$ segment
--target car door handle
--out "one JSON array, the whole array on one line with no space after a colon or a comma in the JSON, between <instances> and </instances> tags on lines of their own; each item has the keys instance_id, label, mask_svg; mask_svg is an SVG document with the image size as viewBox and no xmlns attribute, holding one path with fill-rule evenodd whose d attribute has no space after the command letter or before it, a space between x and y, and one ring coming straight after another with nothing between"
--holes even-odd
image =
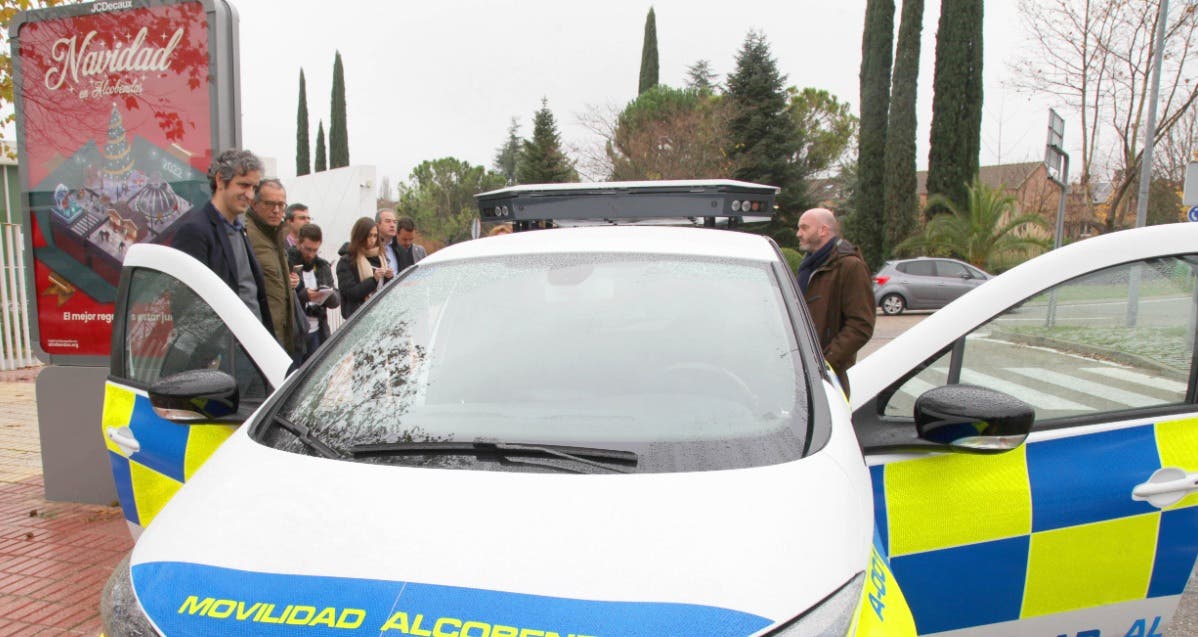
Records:
<instances>
[{"instance_id":1,"label":"car door handle","mask_svg":"<svg viewBox=\"0 0 1198 637\"><path fill-rule=\"evenodd\" d=\"M129 457L140 451L140 444L129 427L108 427L106 430L107 437L116 445L123 456Z\"/></svg>"},{"instance_id":2,"label":"car door handle","mask_svg":"<svg viewBox=\"0 0 1198 637\"><path fill-rule=\"evenodd\" d=\"M1155 472L1146 483L1140 484L1135 486L1132 493L1132 499L1138 501L1148 501L1153 507L1164 508L1176 503L1189 494L1198 491L1198 473L1187 473L1182 469L1174 467L1166 467Z\"/></svg>"}]
</instances>

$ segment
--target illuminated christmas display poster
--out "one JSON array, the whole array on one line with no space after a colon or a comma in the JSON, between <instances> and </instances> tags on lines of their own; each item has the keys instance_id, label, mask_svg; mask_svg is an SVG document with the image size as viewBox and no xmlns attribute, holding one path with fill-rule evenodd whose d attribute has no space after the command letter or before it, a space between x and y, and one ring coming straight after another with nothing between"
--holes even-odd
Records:
<instances>
[{"instance_id":1,"label":"illuminated christmas display poster","mask_svg":"<svg viewBox=\"0 0 1198 637\"><path fill-rule=\"evenodd\" d=\"M205 173L211 158L209 25L203 2L134 2L93 2L87 14L22 23L12 48L17 68L18 131L23 141L20 158L33 256L38 339L41 350L51 355L108 356L112 316L123 255L133 243L165 240L182 214L210 196Z\"/></svg>"}]
</instances>

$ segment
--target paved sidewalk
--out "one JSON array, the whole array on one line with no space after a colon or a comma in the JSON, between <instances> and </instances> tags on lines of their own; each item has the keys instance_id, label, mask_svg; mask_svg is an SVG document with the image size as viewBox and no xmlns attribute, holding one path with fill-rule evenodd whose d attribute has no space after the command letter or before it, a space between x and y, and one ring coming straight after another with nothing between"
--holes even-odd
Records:
<instances>
[{"instance_id":1,"label":"paved sidewalk","mask_svg":"<svg viewBox=\"0 0 1198 637\"><path fill-rule=\"evenodd\" d=\"M34 636L99 635L101 628L98 606L100 592L113 567L133 545L119 508L45 501L33 381L41 368L13 372L0 372L0 636Z\"/></svg>"}]
</instances>

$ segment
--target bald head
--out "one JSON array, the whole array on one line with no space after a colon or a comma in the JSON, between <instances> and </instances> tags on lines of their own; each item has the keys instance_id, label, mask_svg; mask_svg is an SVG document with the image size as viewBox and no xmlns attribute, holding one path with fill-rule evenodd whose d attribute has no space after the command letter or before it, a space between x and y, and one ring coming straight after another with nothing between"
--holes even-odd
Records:
<instances>
[{"instance_id":1,"label":"bald head","mask_svg":"<svg viewBox=\"0 0 1198 637\"><path fill-rule=\"evenodd\" d=\"M801 215L796 235L799 239L801 249L807 252L817 251L829 242L839 236L839 223L832 211L824 208L814 208L808 210Z\"/></svg>"}]
</instances>

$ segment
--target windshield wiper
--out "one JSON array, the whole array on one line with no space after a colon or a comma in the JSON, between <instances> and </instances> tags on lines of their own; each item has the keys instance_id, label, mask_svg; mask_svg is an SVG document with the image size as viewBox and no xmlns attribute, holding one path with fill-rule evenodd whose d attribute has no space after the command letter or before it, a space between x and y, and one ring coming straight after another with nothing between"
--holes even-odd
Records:
<instances>
[{"instance_id":1,"label":"windshield wiper","mask_svg":"<svg viewBox=\"0 0 1198 637\"><path fill-rule=\"evenodd\" d=\"M326 443L312 435L308 427L291 421L280 415L274 415L272 422L279 425L321 456L332 459L342 459L346 456L330 446Z\"/></svg>"},{"instance_id":2,"label":"windshield wiper","mask_svg":"<svg viewBox=\"0 0 1198 637\"><path fill-rule=\"evenodd\" d=\"M361 444L352 446L349 451L352 457L408 455L464 455L487 456L546 456L563 459L615 472L631 473L633 469L615 465L636 465L639 457L635 452L623 450L555 445L491 442L452 442L405 442Z\"/></svg>"}]
</instances>

